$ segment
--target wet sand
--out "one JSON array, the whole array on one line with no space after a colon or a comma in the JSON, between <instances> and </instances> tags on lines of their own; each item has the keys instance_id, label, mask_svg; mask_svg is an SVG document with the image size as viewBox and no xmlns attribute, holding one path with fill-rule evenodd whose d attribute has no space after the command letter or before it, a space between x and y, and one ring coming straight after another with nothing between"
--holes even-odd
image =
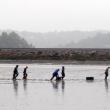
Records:
<instances>
[{"instance_id":1,"label":"wet sand","mask_svg":"<svg viewBox=\"0 0 110 110\"><path fill-rule=\"evenodd\" d=\"M60 82L53 81L49 81L49 79L53 70L57 68L61 68L61 64L54 65L48 64L41 64L37 63L35 64L29 64L28 75L28 79L30 80L22 80L22 71L26 64L18 64L20 65L19 70L20 74L18 78L18 80L13 81L12 79L11 81L12 71L13 67L14 68L15 64L0 64L0 89L0 109L3 110L37 110L35 109L42 110L93 110L110 110L110 103L109 105L110 99L110 75L107 82L104 79L104 72L106 65L65 65L66 73L66 77L64 81L58 81ZM89 82L85 80L86 75L87 76L94 76L95 78L94 82Z\"/></svg>"}]
</instances>

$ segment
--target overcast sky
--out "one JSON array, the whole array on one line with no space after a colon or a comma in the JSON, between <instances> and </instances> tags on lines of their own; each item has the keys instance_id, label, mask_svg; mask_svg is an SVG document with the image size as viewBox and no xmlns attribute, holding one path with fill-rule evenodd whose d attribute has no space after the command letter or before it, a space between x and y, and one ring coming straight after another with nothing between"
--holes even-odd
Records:
<instances>
[{"instance_id":1,"label":"overcast sky","mask_svg":"<svg viewBox=\"0 0 110 110\"><path fill-rule=\"evenodd\" d=\"M53 31L58 30L56 31L67 30L110 30L110 0L0 0L0 29L10 29L22 31L24 30L36 32L42 32Z\"/></svg>"}]
</instances>

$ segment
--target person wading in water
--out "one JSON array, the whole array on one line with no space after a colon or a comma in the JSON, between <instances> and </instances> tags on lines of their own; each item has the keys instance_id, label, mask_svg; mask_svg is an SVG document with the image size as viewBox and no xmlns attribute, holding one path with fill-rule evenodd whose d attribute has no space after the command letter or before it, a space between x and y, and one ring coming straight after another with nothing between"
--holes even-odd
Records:
<instances>
[{"instance_id":1,"label":"person wading in water","mask_svg":"<svg viewBox=\"0 0 110 110\"><path fill-rule=\"evenodd\" d=\"M65 68L66 67L62 66L62 70L61 74L62 76L62 80L65 76Z\"/></svg>"},{"instance_id":2,"label":"person wading in water","mask_svg":"<svg viewBox=\"0 0 110 110\"><path fill-rule=\"evenodd\" d=\"M23 74L23 79L27 79L27 70L28 66L27 65L24 69Z\"/></svg>"},{"instance_id":3,"label":"person wading in water","mask_svg":"<svg viewBox=\"0 0 110 110\"><path fill-rule=\"evenodd\" d=\"M109 70L110 66L109 68L108 66L105 71L105 79L106 81L108 76Z\"/></svg>"},{"instance_id":4,"label":"person wading in water","mask_svg":"<svg viewBox=\"0 0 110 110\"><path fill-rule=\"evenodd\" d=\"M17 76L19 75L18 70L18 66L20 65L16 65L15 69L14 67L13 76L13 80L16 80Z\"/></svg>"},{"instance_id":5,"label":"person wading in water","mask_svg":"<svg viewBox=\"0 0 110 110\"><path fill-rule=\"evenodd\" d=\"M54 77L56 77L56 81L59 76L58 74L59 70L60 69L56 69L53 73L51 79L49 80L53 80Z\"/></svg>"}]
</instances>

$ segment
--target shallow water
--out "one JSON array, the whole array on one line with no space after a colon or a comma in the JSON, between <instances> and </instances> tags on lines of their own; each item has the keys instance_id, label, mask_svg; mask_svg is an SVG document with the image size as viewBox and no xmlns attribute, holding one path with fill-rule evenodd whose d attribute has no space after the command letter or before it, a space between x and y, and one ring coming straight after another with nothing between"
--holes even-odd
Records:
<instances>
[{"instance_id":1,"label":"shallow water","mask_svg":"<svg viewBox=\"0 0 110 110\"><path fill-rule=\"evenodd\" d=\"M14 81L11 80L12 76L13 69L15 65L16 64L0 64L0 110L68 110L110 110L110 103L109 105L110 99L110 82L109 77L108 81L104 81L104 71L106 67L106 65L75 65L69 64L71 65L65 65L66 73L66 77L64 81L58 81L60 82L53 81L49 81L49 80L54 69L59 68L61 68L61 64L56 65L52 64L41 64L35 63L37 64L28 64L29 67L28 72L28 79L30 80L22 80L22 71L26 64L18 64L20 65L19 70L19 75L18 80ZM94 76L95 80L92 82L87 82L85 79L86 76Z\"/></svg>"}]
</instances>

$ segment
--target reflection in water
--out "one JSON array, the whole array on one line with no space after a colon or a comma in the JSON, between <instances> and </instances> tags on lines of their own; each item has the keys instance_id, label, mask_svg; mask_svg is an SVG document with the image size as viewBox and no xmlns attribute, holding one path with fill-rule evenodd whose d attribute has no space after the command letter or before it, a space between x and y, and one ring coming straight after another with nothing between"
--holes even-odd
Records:
<instances>
[{"instance_id":1,"label":"reflection in water","mask_svg":"<svg viewBox=\"0 0 110 110\"><path fill-rule=\"evenodd\" d=\"M25 92L27 89L27 80L25 78L23 81L23 85Z\"/></svg>"},{"instance_id":2,"label":"reflection in water","mask_svg":"<svg viewBox=\"0 0 110 110\"><path fill-rule=\"evenodd\" d=\"M108 80L105 80L105 88L108 93L109 86L108 88Z\"/></svg>"},{"instance_id":3,"label":"reflection in water","mask_svg":"<svg viewBox=\"0 0 110 110\"><path fill-rule=\"evenodd\" d=\"M13 85L16 96L18 95L18 81L17 80L13 80Z\"/></svg>"},{"instance_id":4,"label":"reflection in water","mask_svg":"<svg viewBox=\"0 0 110 110\"><path fill-rule=\"evenodd\" d=\"M87 83L91 83L95 81L93 80L86 80Z\"/></svg>"},{"instance_id":5,"label":"reflection in water","mask_svg":"<svg viewBox=\"0 0 110 110\"><path fill-rule=\"evenodd\" d=\"M18 82L19 84L18 80L13 80L13 86L16 97L18 94L18 84L19 86ZM27 91L27 80L23 80L23 85L24 91Z\"/></svg>"},{"instance_id":6,"label":"reflection in water","mask_svg":"<svg viewBox=\"0 0 110 110\"><path fill-rule=\"evenodd\" d=\"M62 91L64 94L65 86L65 82L66 81L62 80Z\"/></svg>"},{"instance_id":7,"label":"reflection in water","mask_svg":"<svg viewBox=\"0 0 110 110\"><path fill-rule=\"evenodd\" d=\"M63 80L59 81L51 81L52 85L55 91L56 89L58 92L59 88L61 88L63 93L65 89L65 81ZM61 86L60 87L60 85L61 85Z\"/></svg>"}]
</instances>

